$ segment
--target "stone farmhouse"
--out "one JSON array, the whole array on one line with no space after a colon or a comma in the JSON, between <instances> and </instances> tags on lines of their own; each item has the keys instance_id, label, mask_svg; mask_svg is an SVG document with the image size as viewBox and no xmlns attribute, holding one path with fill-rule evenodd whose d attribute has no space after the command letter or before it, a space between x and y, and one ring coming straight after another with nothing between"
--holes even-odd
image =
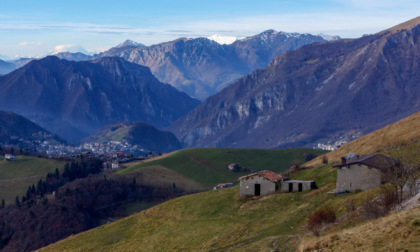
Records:
<instances>
[{"instance_id":1,"label":"stone farmhouse","mask_svg":"<svg viewBox=\"0 0 420 252\"><path fill-rule=\"evenodd\" d=\"M263 196L271 194L275 192L280 188L280 184L283 176L271 171L265 170L244 176L243 176L238 179L240 182L240 197L249 196Z\"/></svg>"},{"instance_id":2,"label":"stone farmhouse","mask_svg":"<svg viewBox=\"0 0 420 252\"><path fill-rule=\"evenodd\" d=\"M337 168L337 176L336 191L337 193L346 191L351 192L358 190L367 190L379 186L382 182L382 174L388 170L388 169L397 164L396 160L379 154L372 154L368 155L357 155L351 158L343 157L341 164L333 166Z\"/></svg>"}]
</instances>

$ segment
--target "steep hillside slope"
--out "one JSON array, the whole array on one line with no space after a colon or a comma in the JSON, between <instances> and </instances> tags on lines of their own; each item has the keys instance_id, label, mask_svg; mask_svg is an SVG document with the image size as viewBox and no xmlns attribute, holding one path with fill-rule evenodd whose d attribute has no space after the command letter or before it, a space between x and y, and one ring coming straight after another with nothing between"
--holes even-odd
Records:
<instances>
[{"instance_id":1,"label":"steep hillside slope","mask_svg":"<svg viewBox=\"0 0 420 252\"><path fill-rule=\"evenodd\" d=\"M420 72L416 70L420 65L420 18L416 18L397 27L372 35L352 40L343 40L307 45L295 51L285 53L274 59L270 65L263 70L258 70L245 77L206 100L186 116L173 123L169 128L186 146L205 147L229 147L272 148L298 146L309 146L313 143L337 139L341 136L353 132L367 133L403 118L420 110L420 87L419 82Z\"/></svg>"},{"instance_id":2,"label":"steep hillside slope","mask_svg":"<svg viewBox=\"0 0 420 252\"><path fill-rule=\"evenodd\" d=\"M43 127L61 136L70 141L76 141L101 127L120 121L143 121L158 127L168 126L174 120L185 114L197 105L199 101L191 98L187 95L178 91L170 85L161 83L153 76L148 68L131 63L119 58L103 58L90 62L72 62L52 56L39 60L34 60L23 67L9 74L0 77L0 108L13 111L23 115L36 122Z\"/></svg>"},{"instance_id":3,"label":"steep hillside slope","mask_svg":"<svg viewBox=\"0 0 420 252\"><path fill-rule=\"evenodd\" d=\"M372 153L392 146L398 146L411 143L411 142L420 140L420 112L419 112L392 124L390 124L380 129L370 133L360 138L350 142L339 148L331 152L327 153L312 160L305 164L309 166L321 164L324 157L325 156L329 162L339 161L341 157L348 155L349 153L364 154Z\"/></svg>"},{"instance_id":4,"label":"steep hillside slope","mask_svg":"<svg viewBox=\"0 0 420 252\"><path fill-rule=\"evenodd\" d=\"M418 251L420 244L420 207L392 214L389 216L376 220L367 223L356 227L335 232L319 238L307 238L303 240L299 246L298 251L350 251Z\"/></svg>"},{"instance_id":5,"label":"steep hillside slope","mask_svg":"<svg viewBox=\"0 0 420 252\"><path fill-rule=\"evenodd\" d=\"M118 141L124 140L133 145L137 145L148 151L159 152L170 152L176 150L181 149L181 145L177 138L170 132L161 131L150 125L142 122L128 123L124 122L104 127L100 129L83 141L88 142Z\"/></svg>"},{"instance_id":6,"label":"steep hillside slope","mask_svg":"<svg viewBox=\"0 0 420 252\"><path fill-rule=\"evenodd\" d=\"M172 41L150 46L118 46L96 56L98 57L109 56L116 56L121 57L131 62L150 67L153 74L161 81L165 83L169 83L180 90L200 99L204 99L222 89L242 76L258 68L266 67L273 58L284 52L296 49L307 44L327 41L320 36L304 34L277 32L273 30L269 30L260 34L241 40L239 40L229 45L222 45L214 41L204 38L189 39L183 38Z\"/></svg>"}]
</instances>

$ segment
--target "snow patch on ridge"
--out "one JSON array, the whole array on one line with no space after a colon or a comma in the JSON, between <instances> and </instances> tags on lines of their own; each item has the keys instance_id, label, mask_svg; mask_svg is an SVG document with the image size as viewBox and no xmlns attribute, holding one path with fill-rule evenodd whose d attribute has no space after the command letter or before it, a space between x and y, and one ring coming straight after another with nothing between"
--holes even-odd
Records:
<instances>
[{"instance_id":1,"label":"snow patch on ridge","mask_svg":"<svg viewBox=\"0 0 420 252\"><path fill-rule=\"evenodd\" d=\"M319 33L321 34L317 34L317 36L319 36L323 38L324 40L331 41L337 40L341 39L341 37L336 35L330 35Z\"/></svg>"},{"instance_id":2,"label":"snow patch on ridge","mask_svg":"<svg viewBox=\"0 0 420 252\"><path fill-rule=\"evenodd\" d=\"M223 36L218 34L214 34L214 35L207 37L210 40L212 40L222 45L224 44L228 45L233 43L239 39L237 37L229 36Z\"/></svg>"}]
</instances>

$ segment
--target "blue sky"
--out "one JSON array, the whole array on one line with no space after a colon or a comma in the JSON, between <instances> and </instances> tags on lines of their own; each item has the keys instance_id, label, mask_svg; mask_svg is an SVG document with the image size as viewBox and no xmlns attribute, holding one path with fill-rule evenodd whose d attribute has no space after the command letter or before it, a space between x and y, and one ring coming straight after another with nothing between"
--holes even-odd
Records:
<instances>
[{"instance_id":1,"label":"blue sky","mask_svg":"<svg viewBox=\"0 0 420 252\"><path fill-rule=\"evenodd\" d=\"M214 0L210 1L174 0L156 0L152 1L132 0L106 1L88 0L80 1L40 0L14 1L0 0L0 35L2 39L0 46L0 55L13 56L39 56L58 49L73 51L84 50L96 52L108 49L127 39L149 45L184 37L192 38L211 35L217 33L222 35L242 37L254 35L268 29L274 29L280 31L318 34L322 33L350 38L356 38L365 34L377 32L416 17L420 12L420 1L404 0L328 0L324 1L294 0Z\"/></svg>"}]
</instances>

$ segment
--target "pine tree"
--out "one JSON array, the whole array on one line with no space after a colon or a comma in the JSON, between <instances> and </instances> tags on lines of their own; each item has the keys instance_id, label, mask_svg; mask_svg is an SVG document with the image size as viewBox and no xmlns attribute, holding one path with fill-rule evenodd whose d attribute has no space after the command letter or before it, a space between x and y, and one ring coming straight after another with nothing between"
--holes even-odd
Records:
<instances>
[{"instance_id":1,"label":"pine tree","mask_svg":"<svg viewBox=\"0 0 420 252\"><path fill-rule=\"evenodd\" d=\"M5 203L4 199L2 199L1 206L2 209L5 208Z\"/></svg>"},{"instance_id":2,"label":"pine tree","mask_svg":"<svg viewBox=\"0 0 420 252\"><path fill-rule=\"evenodd\" d=\"M19 198L20 197L16 196L15 201L15 205L18 207L20 207L20 203Z\"/></svg>"},{"instance_id":3,"label":"pine tree","mask_svg":"<svg viewBox=\"0 0 420 252\"><path fill-rule=\"evenodd\" d=\"M31 186L31 194L34 195L36 194L36 190L34 184Z\"/></svg>"}]
</instances>

